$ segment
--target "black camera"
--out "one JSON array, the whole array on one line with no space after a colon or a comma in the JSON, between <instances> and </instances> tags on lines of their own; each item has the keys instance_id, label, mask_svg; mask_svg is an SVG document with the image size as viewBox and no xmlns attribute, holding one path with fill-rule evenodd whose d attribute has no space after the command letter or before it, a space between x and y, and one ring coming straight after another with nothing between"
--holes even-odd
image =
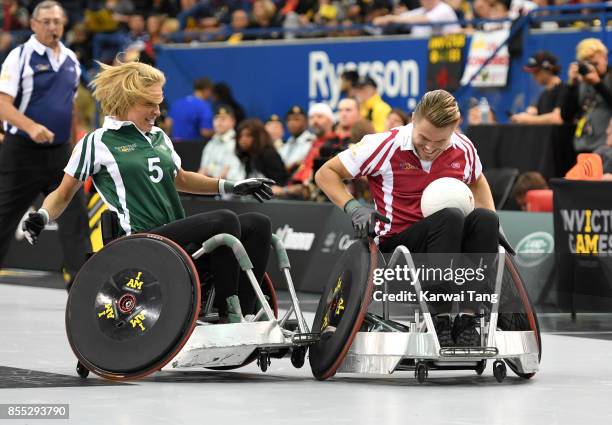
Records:
<instances>
[{"instance_id":1,"label":"black camera","mask_svg":"<svg viewBox=\"0 0 612 425\"><path fill-rule=\"evenodd\" d=\"M590 63L582 61L578 62L578 73L583 76L584 76L590 73L592 69L592 65Z\"/></svg>"}]
</instances>

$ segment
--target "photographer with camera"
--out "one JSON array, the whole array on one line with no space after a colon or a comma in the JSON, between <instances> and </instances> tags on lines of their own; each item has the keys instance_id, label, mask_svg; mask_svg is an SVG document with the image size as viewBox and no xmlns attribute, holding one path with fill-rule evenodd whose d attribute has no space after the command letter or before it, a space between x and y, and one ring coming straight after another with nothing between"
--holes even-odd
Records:
<instances>
[{"instance_id":1,"label":"photographer with camera","mask_svg":"<svg viewBox=\"0 0 612 425\"><path fill-rule=\"evenodd\" d=\"M606 143L606 131L607 125L612 115L612 75L608 66L608 49L599 39L589 38L581 41L576 48L576 57L577 61L570 64L568 72L569 97L568 104L573 106L577 113L578 120L574 137L574 146L577 152L591 152Z\"/></svg>"}]
</instances>

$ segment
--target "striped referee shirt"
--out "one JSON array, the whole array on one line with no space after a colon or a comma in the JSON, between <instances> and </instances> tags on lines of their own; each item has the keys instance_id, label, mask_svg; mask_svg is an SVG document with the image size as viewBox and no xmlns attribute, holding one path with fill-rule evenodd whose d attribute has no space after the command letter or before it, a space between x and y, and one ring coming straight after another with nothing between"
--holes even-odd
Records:
<instances>
[{"instance_id":1,"label":"striped referee shirt","mask_svg":"<svg viewBox=\"0 0 612 425\"><path fill-rule=\"evenodd\" d=\"M383 133L374 134L365 136L362 141L339 154L339 158L345 167L353 177L367 176L376 210L391 221L387 224L377 222L375 229L377 235L375 239L377 243L401 232L423 218L420 203L423 192L427 185L438 178L447 177L457 178L467 184L475 182L482 174L482 165L472 142L464 134L452 133L450 146L432 161L422 161L416 154L412 141L413 124L409 124Z\"/></svg>"},{"instance_id":2,"label":"striped referee shirt","mask_svg":"<svg viewBox=\"0 0 612 425\"><path fill-rule=\"evenodd\" d=\"M0 75L0 91L14 98L13 104L19 111L34 121L46 127L56 135L53 144L69 143L72 123L73 104L80 77L80 66L75 54L60 42L60 49L59 56L55 56L52 49L41 44L33 34L28 41L12 50L4 61ZM27 138L28 134L5 121L4 126L5 132Z\"/></svg>"}]
</instances>

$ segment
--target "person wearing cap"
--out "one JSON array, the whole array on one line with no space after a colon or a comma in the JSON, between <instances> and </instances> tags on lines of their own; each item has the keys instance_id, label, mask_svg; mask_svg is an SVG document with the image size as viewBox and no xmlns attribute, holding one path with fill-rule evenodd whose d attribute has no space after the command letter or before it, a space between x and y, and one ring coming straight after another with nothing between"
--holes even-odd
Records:
<instances>
[{"instance_id":1,"label":"person wearing cap","mask_svg":"<svg viewBox=\"0 0 612 425\"><path fill-rule=\"evenodd\" d=\"M298 105L293 105L286 114L286 125L288 130L291 135L283 146L279 149L279 153L286 167L288 173L293 173L298 167L309 151L316 136L312 132L308 130L308 120L305 111Z\"/></svg>"},{"instance_id":2,"label":"person wearing cap","mask_svg":"<svg viewBox=\"0 0 612 425\"><path fill-rule=\"evenodd\" d=\"M274 146L277 151L282 147L284 143L283 139L284 135L284 129L283 124L280 118L277 114L272 114L268 119L265 124L265 128L272 140Z\"/></svg>"},{"instance_id":3,"label":"person wearing cap","mask_svg":"<svg viewBox=\"0 0 612 425\"><path fill-rule=\"evenodd\" d=\"M557 57L551 53L546 51L541 51L530 57L523 69L532 74L532 78L544 89L534 104L528 107L526 111L511 116L510 119L513 123L522 124L562 124L568 120L566 103L567 101L567 85L562 81L558 75L561 68L558 64Z\"/></svg>"},{"instance_id":4,"label":"person wearing cap","mask_svg":"<svg viewBox=\"0 0 612 425\"><path fill-rule=\"evenodd\" d=\"M235 115L233 109L228 105L219 105L216 110L213 121L214 133L212 137L206 144L202 153L200 168L199 173L210 177L234 180L240 180L245 178L245 171L242 164L236 155L235 151L236 143L235 120Z\"/></svg>"},{"instance_id":5,"label":"person wearing cap","mask_svg":"<svg viewBox=\"0 0 612 425\"><path fill-rule=\"evenodd\" d=\"M335 118L331 107L325 103L315 103L310 108L308 113L310 130L315 134L316 138L312 143L311 147L298 168L290 178L287 186L280 185L271 187L276 197L284 198L292 198L305 199L309 198L309 186L313 178L313 169L315 161L319 156L321 147L329 140L336 137L333 129Z\"/></svg>"},{"instance_id":6,"label":"person wearing cap","mask_svg":"<svg viewBox=\"0 0 612 425\"><path fill-rule=\"evenodd\" d=\"M373 123L376 132L384 132L386 125L386 119L392 108L382 99L378 92L376 83L371 77L367 76L359 79L354 89L355 96L359 101L361 105L360 108L361 116L369 120Z\"/></svg>"},{"instance_id":7,"label":"person wearing cap","mask_svg":"<svg viewBox=\"0 0 612 425\"><path fill-rule=\"evenodd\" d=\"M609 121L612 116L612 74L609 70L608 63L608 48L597 38L588 38L581 41L576 48L576 62L571 63L568 70L569 99L568 103L573 111L580 113L574 137L574 147L577 152L591 152L606 143L606 130Z\"/></svg>"}]
</instances>

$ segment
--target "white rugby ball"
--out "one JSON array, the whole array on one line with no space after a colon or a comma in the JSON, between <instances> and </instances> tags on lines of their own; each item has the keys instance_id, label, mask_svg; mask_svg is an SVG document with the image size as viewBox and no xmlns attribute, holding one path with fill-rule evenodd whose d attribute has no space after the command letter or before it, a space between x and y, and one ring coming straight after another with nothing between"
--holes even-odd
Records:
<instances>
[{"instance_id":1,"label":"white rugby ball","mask_svg":"<svg viewBox=\"0 0 612 425\"><path fill-rule=\"evenodd\" d=\"M435 180L426 187L422 195L421 202L421 208L423 216L427 217L445 208L457 208L463 212L465 217L474 210L474 200L472 192L466 184L456 178L444 177Z\"/></svg>"}]
</instances>

